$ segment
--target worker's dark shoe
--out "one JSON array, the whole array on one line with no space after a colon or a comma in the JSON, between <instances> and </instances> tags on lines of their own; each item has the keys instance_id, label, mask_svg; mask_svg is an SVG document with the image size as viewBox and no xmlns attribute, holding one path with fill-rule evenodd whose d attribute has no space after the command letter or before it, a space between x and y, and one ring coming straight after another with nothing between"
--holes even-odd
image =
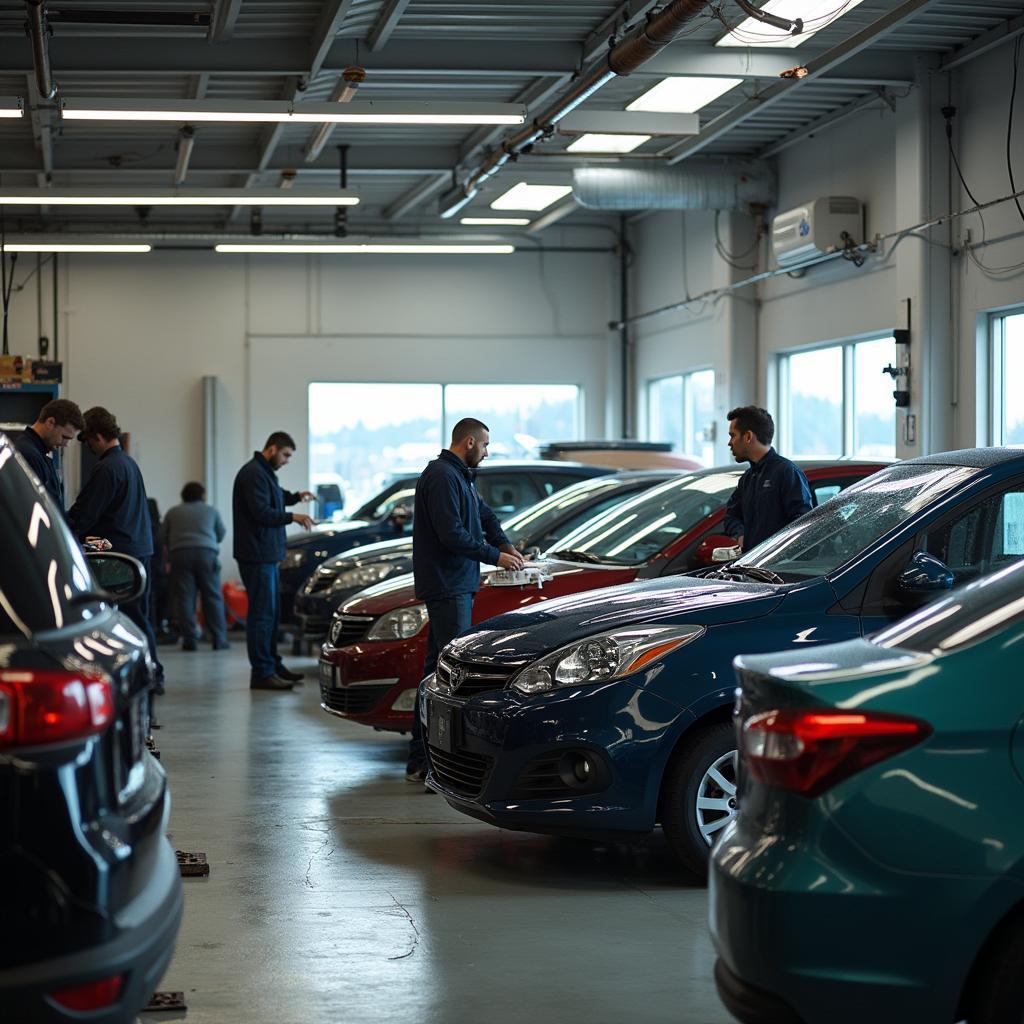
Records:
<instances>
[{"instance_id":1,"label":"worker's dark shoe","mask_svg":"<svg viewBox=\"0 0 1024 1024\"><path fill-rule=\"evenodd\" d=\"M250 690L290 691L293 687L292 683L276 675L272 675L251 680L250 685Z\"/></svg>"},{"instance_id":2,"label":"worker's dark shoe","mask_svg":"<svg viewBox=\"0 0 1024 1024\"><path fill-rule=\"evenodd\" d=\"M188 651L193 652L197 650L197 645L195 639L191 640L184 640L182 644L182 651Z\"/></svg>"},{"instance_id":3,"label":"worker's dark shoe","mask_svg":"<svg viewBox=\"0 0 1024 1024\"><path fill-rule=\"evenodd\" d=\"M276 675L282 679L292 683L301 683L305 678L303 673L293 672L287 669L282 665L278 665L276 671Z\"/></svg>"},{"instance_id":4,"label":"worker's dark shoe","mask_svg":"<svg viewBox=\"0 0 1024 1024\"><path fill-rule=\"evenodd\" d=\"M411 763L406 767L405 777L406 781L415 784L423 784L427 775L427 767L425 764Z\"/></svg>"},{"instance_id":5,"label":"worker's dark shoe","mask_svg":"<svg viewBox=\"0 0 1024 1024\"><path fill-rule=\"evenodd\" d=\"M212 650L216 651L225 650L229 650L231 647L230 643L226 640L222 641L217 641L212 644Z\"/></svg>"}]
</instances>

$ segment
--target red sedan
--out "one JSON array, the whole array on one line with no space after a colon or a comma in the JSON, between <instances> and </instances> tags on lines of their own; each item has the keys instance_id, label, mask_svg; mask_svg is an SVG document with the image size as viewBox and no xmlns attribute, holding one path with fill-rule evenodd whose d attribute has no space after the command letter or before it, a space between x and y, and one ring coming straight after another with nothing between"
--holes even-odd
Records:
<instances>
[{"instance_id":1,"label":"red sedan","mask_svg":"<svg viewBox=\"0 0 1024 1024\"><path fill-rule=\"evenodd\" d=\"M709 564L713 548L733 545L732 539L721 534L725 505L741 474L741 469L717 468L680 476L626 500L579 527L535 564L544 577L534 583L506 585L509 574L486 570L472 610L474 624L527 604L638 580L684 572ZM428 630L425 606L415 596L411 574L373 586L347 601L334 617L320 659L321 708L329 713L380 729L405 731L411 728L413 707L425 657ZM880 463L852 462L802 463L819 505L853 483L883 467Z\"/></svg>"}]
</instances>

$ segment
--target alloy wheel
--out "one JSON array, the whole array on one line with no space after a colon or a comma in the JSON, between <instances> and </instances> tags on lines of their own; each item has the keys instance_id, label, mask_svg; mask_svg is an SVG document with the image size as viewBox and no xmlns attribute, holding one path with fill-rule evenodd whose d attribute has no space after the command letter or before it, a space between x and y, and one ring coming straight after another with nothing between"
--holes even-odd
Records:
<instances>
[{"instance_id":1,"label":"alloy wheel","mask_svg":"<svg viewBox=\"0 0 1024 1024\"><path fill-rule=\"evenodd\" d=\"M695 815L697 827L708 846L712 845L720 832L737 814L736 789L736 764L737 752L733 750L721 755L710 765L699 783L695 805Z\"/></svg>"}]
</instances>

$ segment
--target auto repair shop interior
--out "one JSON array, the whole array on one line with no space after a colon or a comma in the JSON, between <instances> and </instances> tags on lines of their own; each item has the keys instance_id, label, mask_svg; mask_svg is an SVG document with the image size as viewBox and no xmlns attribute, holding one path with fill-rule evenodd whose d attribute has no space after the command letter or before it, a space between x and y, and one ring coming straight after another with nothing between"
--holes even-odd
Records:
<instances>
[{"instance_id":1,"label":"auto repair shop interior","mask_svg":"<svg viewBox=\"0 0 1024 1024\"><path fill-rule=\"evenodd\" d=\"M1024 430L1024 0L0 0L0 196L4 333L0 369L0 489L5 527L0 590L0 856L9 888L0 943L0 1021L228 1024L563 1022L598 1024L1024 1023L1024 700L1017 685L1024 612ZM72 529L11 446L49 400L110 409L161 516L193 481L225 523L218 564L228 642L194 592L172 588L173 552L158 536L148 578ZM466 416L488 424L490 447L475 486L526 563L483 564L471 620L423 679L431 621L413 570L417 478ZM280 430L295 447L276 475L317 524L294 523L271 574L279 596L280 693L252 690L249 652L260 616L236 558L236 473ZM807 503L761 544L743 543L726 506L750 460L731 449L730 429L794 462L807 480ZM54 442L68 508L99 466L95 419ZM155 648L123 613L147 585ZM424 771L406 769L414 718L426 744ZM769 410L775 436L732 415L747 405Z\"/></svg>"}]
</instances>

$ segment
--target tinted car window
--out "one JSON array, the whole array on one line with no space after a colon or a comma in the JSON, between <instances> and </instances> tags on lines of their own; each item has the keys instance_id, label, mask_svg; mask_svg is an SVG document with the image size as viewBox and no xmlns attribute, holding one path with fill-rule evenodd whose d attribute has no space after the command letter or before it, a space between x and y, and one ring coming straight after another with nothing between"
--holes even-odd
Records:
<instances>
[{"instance_id":1,"label":"tinted car window","mask_svg":"<svg viewBox=\"0 0 1024 1024\"><path fill-rule=\"evenodd\" d=\"M543 499L503 520L503 528L511 543L542 533L576 507L590 505L600 493L610 493L625 496L629 491L613 478L605 477L578 482ZM636 489L642 489L639 483Z\"/></svg>"},{"instance_id":2,"label":"tinted car window","mask_svg":"<svg viewBox=\"0 0 1024 1024\"><path fill-rule=\"evenodd\" d=\"M369 517L376 520L387 518L400 506L405 507L411 516L413 510L415 493L415 484L400 487L392 491L386 498L375 505Z\"/></svg>"},{"instance_id":3,"label":"tinted car window","mask_svg":"<svg viewBox=\"0 0 1024 1024\"><path fill-rule=\"evenodd\" d=\"M980 641L1024 620L1024 561L1017 561L945 597L930 603L924 608L874 635L873 642L885 648L897 647L928 653L950 652Z\"/></svg>"},{"instance_id":4,"label":"tinted car window","mask_svg":"<svg viewBox=\"0 0 1024 1024\"><path fill-rule=\"evenodd\" d=\"M887 468L853 485L742 556L736 564L767 568L790 581L826 575L834 571L927 506L974 475L974 470L961 467L926 464L904 464Z\"/></svg>"},{"instance_id":5,"label":"tinted car window","mask_svg":"<svg viewBox=\"0 0 1024 1024\"><path fill-rule=\"evenodd\" d=\"M588 517L586 523L558 541L558 548L589 553L610 564L636 565L646 561L704 518L723 507L734 490L740 474L735 471L687 475L650 489L642 494L617 504L602 517Z\"/></svg>"},{"instance_id":6,"label":"tinted car window","mask_svg":"<svg viewBox=\"0 0 1024 1024\"><path fill-rule=\"evenodd\" d=\"M580 478L576 475L571 475L556 473L545 473L536 477L536 482L542 487L544 495L550 495L578 482Z\"/></svg>"},{"instance_id":7,"label":"tinted car window","mask_svg":"<svg viewBox=\"0 0 1024 1024\"><path fill-rule=\"evenodd\" d=\"M386 507L392 495L401 490L415 489L416 477L404 477L391 482L376 495L352 514L352 519L378 519L389 513L380 510Z\"/></svg>"},{"instance_id":8,"label":"tinted car window","mask_svg":"<svg viewBox=\"0 0 1024 1024\"><path fill-rule=\"evenodd\" d=\"M476 480L476 487L483 501L499 516L508 514L535 503L540 496L526 474L480 473Z\"/></svg>"},{"instance_id":9,"label":"tinted car window","mask_svg":"<svg viewBox=\"0 0 1024 1024\"><path fill-rule=\"evenodd\" d=\"M42 489L38 487L5 438L0 443L0 537L4 538L0 562L0 631L12 636L56 629L91 616L90 605L75 603L76 597L93 589L93 581L84 554L67 527L62 516Z\"/></svg>"}]
</instances>

